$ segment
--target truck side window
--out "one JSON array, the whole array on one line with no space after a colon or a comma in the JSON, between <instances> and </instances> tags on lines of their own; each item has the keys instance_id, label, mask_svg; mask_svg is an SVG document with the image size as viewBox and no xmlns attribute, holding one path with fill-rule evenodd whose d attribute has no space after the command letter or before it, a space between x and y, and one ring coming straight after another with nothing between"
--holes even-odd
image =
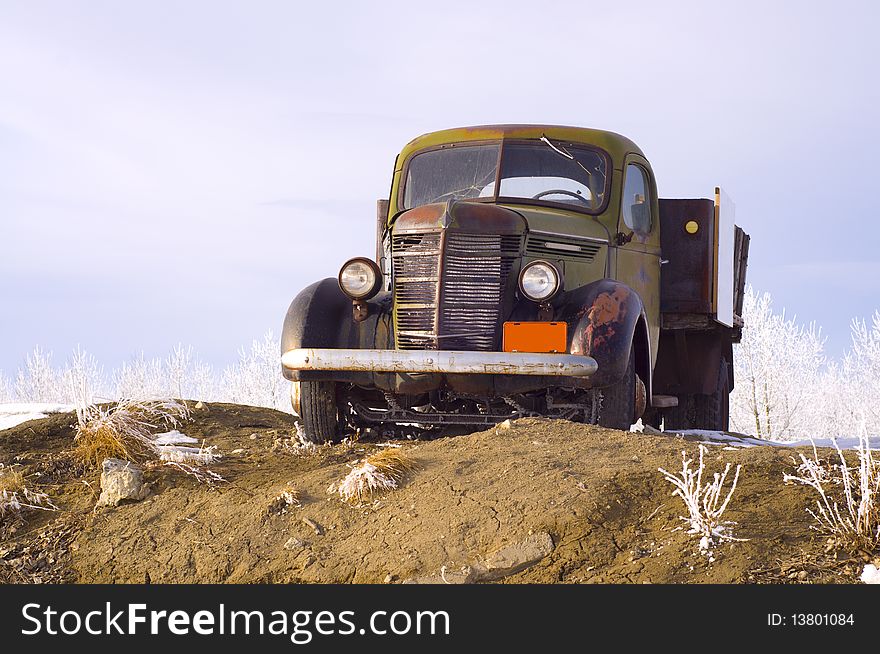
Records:
<instances>
[{"instance_id":1,"label":"truck side window","mask_svg":"<svg viewBox=\"0 0 880 654\"><path fill-rule=\"evenodd\" d=\"M652 226L650 198L648 196L648 182L646 173L642 167L634 164L629 164L626 169L623 195L622 212L625 225L636 233L645 235L651 232Z\"/></svg>"}]
</instances>

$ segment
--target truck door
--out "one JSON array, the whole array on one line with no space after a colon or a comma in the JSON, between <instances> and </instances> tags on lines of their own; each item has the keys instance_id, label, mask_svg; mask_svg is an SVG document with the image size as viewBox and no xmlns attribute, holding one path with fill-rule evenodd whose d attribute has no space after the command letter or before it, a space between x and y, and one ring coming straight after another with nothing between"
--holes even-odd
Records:
<instances>
[{"instance_id":1,"label":"truck door","mask_svg":"<svg viewBox=\"0 0 880 654\"><path fill-rule=\"evenodd\" d=\"M652 367L655 362L659 337L660 248L656 187L647 162L640 157L629 155L624 170L618 228L616 266L616 279L628 285L639 294L643 302L647 318L652 361Z\"/></svg>"}]
</instances>

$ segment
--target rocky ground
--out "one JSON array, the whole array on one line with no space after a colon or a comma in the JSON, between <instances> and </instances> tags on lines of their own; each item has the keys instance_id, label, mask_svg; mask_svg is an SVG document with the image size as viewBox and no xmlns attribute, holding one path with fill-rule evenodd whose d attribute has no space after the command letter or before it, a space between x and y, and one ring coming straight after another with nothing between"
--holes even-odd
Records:
<instances>
[{"instance_id":1,"label":"rocky ground","mask_svg":"<svg viewBox=\"0 0 880 654\"><path fill-rule=\"evenodd\" d=\"M709 555L698 550L698 541L679 518L685 509L657 468L680 471L682 449L696 456L697 444L676 435L639 434L550 420L525 419L470 435L396 443L415 465L398 488L353 505L329 491L361 458L388 445L369 439L306 451L298 447L293 416L263 408L216 404L196 411L181 431L217 448L223 457L209 468L225 480L211 485L167 465L146 466L142 479L148 486L146 498L96 508L101 490L100 471L78 464L71 455L74 416L62 413L0 431L0 462L19 465L30 485L48 494L59 511L30 511L16 524L6 520L0 536L0 581L11 583L350 582L354 583L459 582L549 583L857 583L864 559L833 547L811 527L809 488L783 484L783 473L794 471L796 451L790 448L709 446L707 472L721 471L726 463L742 465L738 488L724 517L737 523L732 534L743 540L721 543ZM298 499L292 503L277 500L288 490Z\"/></svg>"}]
</instances>

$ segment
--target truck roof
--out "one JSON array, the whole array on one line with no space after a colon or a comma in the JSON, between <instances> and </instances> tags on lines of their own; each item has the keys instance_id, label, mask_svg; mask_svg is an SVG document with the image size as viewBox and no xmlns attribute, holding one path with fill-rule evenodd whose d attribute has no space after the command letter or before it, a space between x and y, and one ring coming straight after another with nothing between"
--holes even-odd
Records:
<instances>
[{"instance_id":1,"label":"truck roof","mask_svg":"<svg viewBox=\"0 0 880 654\"><path fill-rule=\"evenodd\" d=\"M402 150L398 161L400 166L413 152L443 144L471 141L515 139L538 139L543 135L549 139L594 145L604 149L612 158L614 167L619 169L626 154L635 153L644 156L640 148L632 141L626 137L610 131L579 127L532 124L502 124L464 127L448 129L425 134L410 141Z\"/></svg>"}]
</instances>

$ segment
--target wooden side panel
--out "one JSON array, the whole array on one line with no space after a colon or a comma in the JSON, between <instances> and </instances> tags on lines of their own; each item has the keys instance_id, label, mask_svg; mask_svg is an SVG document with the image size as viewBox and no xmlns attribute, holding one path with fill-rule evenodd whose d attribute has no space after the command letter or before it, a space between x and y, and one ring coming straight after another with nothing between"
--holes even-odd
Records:
<instances>
[{"instance_id":1,"label":"wooden side panel","mask_svg":"<svg viewBox=\"0 0 880 654\"><path fill-rule=\"evenodd\" d=\"M735 252L734 256L735 274L735 303L734 307L735 317L741 325L742 311L746 279L750 238L738 225L735 229Z\"/></svg>"},{"instance_id":2,"label":"wooden side panel","mask_svg":"<svg viewBox=\"0 0 880 654\"><path fill-rule=\"evenodd\" d=\"M714 268L716 222L714 201L707 199L660 199L661 257L667 261L661 268L661 313L691 313L714 314L714 293L715 289ZM696 231L691 232L688 228L688 223L696 223Z\"/></svg>"}]
</instances>

